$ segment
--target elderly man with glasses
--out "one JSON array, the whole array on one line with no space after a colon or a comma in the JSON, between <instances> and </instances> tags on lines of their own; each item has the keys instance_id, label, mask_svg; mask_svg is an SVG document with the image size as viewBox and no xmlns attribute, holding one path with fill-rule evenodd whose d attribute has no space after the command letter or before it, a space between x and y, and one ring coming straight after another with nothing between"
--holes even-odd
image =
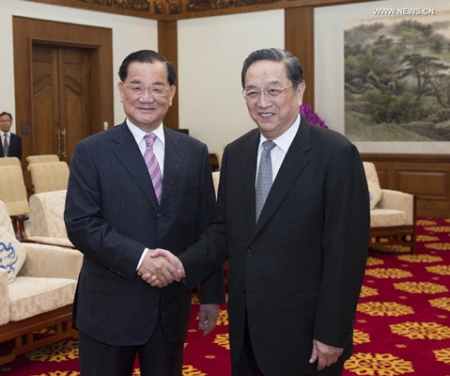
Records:
<instances>
[{"instance_id":1,"label":"elderly man with glasses","mask_svg":"<svg viewBox=\"0 0 450 376\"><path fill-rule=\"evenodd\" d=\"M229 258L228 303L232 376L293 376L306 375L335 376L342 375L344 362L352 355L354 317L364 274L369 238L369 195L363 167L358 151L345 137L331 130L312 125L298 113L305 89L302 66L289 52L274 48L252 52L244 62L241 79L248 112L258 127L226 146L223 157L218 194L218 219L202 236L199 242L176 258L165 250L156 251L153 256L162 255L178 268L181 260L186 278L182 281L190 287ZM151 284L158 280L149 273L142 277Z\"/></svg>"},{"instance_id":2,"label":"elderly man with glasses","mask_svg":"<svg viewBox=\"0 0 450 376\"><path fill-rule=\"evenodd\" d=\"M175 95L175 68L163 56L153 51L145 50L132 53L123 62L119 70L120 81L118 87L126 118L123 123L107 131L90 137L77 144L72 159L65 214L68 237L85 256L78 283L74 312L79 335L80 368L82 376L132 376L136 355L139 360L140 374L144 376L181 376L183 352L190 311L191 294L183 291L178 283L162 289L151 287L138 276L149 271L157 274L162 281L161 286L181 277L175 268L164 260L149 257L155 248L162 247L180 253L195 242L215 217L215 197L208 153L206 145L188 136L165 127L163 121ZM223 272L220 265L202 281L200 292L200 322L207 335L215 326L219 311L219 303L224 302Z\"/></svg>"}]
</instances>

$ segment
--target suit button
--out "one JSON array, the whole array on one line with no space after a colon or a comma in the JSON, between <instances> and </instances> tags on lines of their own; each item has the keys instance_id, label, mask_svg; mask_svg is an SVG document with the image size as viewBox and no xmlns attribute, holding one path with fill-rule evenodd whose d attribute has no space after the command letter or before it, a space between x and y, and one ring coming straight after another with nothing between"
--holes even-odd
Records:
<instances>
[{"instance_id":1,"label":"suit button","mask_svg":"<svg viewBox=\"0 0 450 376\"><path fill-rule=\"evenodd\" d=\"M253 247L249 247L248 249L248 253L252 255L256 252L256 249Z\"/></svg>"}]
</instances>

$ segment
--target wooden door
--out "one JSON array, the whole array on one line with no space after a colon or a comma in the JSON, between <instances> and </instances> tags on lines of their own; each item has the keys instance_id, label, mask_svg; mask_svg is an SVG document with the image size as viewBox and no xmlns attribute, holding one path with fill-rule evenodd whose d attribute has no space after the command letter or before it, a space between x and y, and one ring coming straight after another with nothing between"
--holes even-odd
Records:
<instances>
[{"instance_id":1,"label":"wooden door","mask_svg":"<svg viewBox=\"0 0 450 376\"><path fill-rule=\"evenodd\" d=\"M69 162L75 145L79 141L92 133L89 112L90 97L89 78L90 71L89 60L90 49L60 47L45 45L33 44L32 53L32 94L33 154L57 154L61 160Z\"/></svg>"}]
</instances>

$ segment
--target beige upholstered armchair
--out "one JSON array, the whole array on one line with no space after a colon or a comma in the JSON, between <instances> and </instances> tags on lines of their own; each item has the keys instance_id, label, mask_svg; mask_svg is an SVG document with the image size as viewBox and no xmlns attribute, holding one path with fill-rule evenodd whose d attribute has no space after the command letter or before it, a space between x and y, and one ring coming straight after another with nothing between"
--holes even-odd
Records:
<instances>
[{"instance_id":1,"label":"beige upholstered armchair","mask_svg":"<svg viewBox=\"0 0 450 376\"><path fill-rule=\"evenodd\" d=\"M410 194L393 190L381 189L376 169L374 164L370 162L363 162L369 188L370 198L371 229L370 233L371 241L371 247L396 245L410 248L412 254L416 254L416 232L415 197Z\"/></svg>"},{"instance_id":2,"label":"beige upholstered armchair","mask_svg":"<svg viewBox=\"0 0 450 376\"><path fill-rule=\"evenodd\" d=\"M29 207L22 169L19 162L19 165L0 165L0 199L5 205L14 225L14 230L18 239L24 239L24 221L28 219ZM4 159L8 159L13 160L18 158L1 158ZM15 163L17 162L13 161L11 162Z\"/></svg>"},{"instance_id":3,"label":"beige upholstered armchair","mask_svg":"<svg viewBox=\"0 0 450 376\"><path fill-rule=\"evenodd\" d=\"M15 238L9 215L4 204L0 200L0 347L9 350L0 352L0 365L13 361L17 355L64 338L77 335L72 324L72 306L78 275L80 271L83 257L79 251L61 247L27 243L21 243ZM37 332L45 329L50 329L43 335Z\"/></svg>"},{"instance_id":4,"label":"beige upholstered armchair","mask_svg":"<svg viewBox=\"0 0 450 376\"><path fill-rule=\"evenodd\" d=\"M21 168L21 164L20 160L16 157L8 157L4 158L0 158L0 166L15 166Z\"/></svg>"},{"instance_id":5,"label":"beige upholstered armchair","mask_svg":"<svg viewBox=\"0 0 450 376\"><path fill-rule=\"evenodd\" d=\"M31 155L26 158L27 161L30 166L30 164L39 163L58 162L60 161L58 156L55 154L48 154L46 155Z\"/></svg>"},{"instance_id":6,"label":"beige upholstered armchair","mask_svg":"<svg viewBox=\"0 0 450 376\"><path fill-rule=\"evenodd\" d=\"M66 190L68 186L69 172L69 168L66 162L48 162L44 163L33 163L28 165L27 169L30 171L33 188L34 193L48 192L62 190Z\"/></svg>"},{"instance_id":7,"label":"beige upholstered armchair","mask_svg":"<svg viewBox=\"0 0 450 376\"><path fill-rule=\"evenodd\" d=\"M35 194L30 197L30 236L27 238L32 241L68 247L74 247L68 238L64 220L64 212L67 190L59 190L59 191L39 193Z\"/></svg>"}]
</instances>

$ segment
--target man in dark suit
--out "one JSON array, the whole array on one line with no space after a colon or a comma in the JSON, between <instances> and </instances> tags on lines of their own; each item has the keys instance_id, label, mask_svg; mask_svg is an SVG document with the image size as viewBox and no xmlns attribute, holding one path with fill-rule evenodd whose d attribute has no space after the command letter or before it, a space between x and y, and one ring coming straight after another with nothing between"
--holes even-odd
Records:
<instances>
[{"instance_id":1,"label":"man in dark suit","mask_svg":"<svg viewBox=\"0 0 450 376\"><path fill-rule=\"evenodd\" d=\"M85 255L76 293L74 313L79 334L80 367L82 376L131 376L136 354L139 359L142 376L182 376L182 358L190 311L191 295L182 290L179 283L160 289L149 286L137 275L149 271L159 275L163 285L180 278L175 269L164 260L150 258L150 254L157 247L169 248L175 253L180 253L195 242L201 233L215 218L215 199L207 147L195 139L164 127L162 122L175 94L175 68L164 57L153 51L144 50L130 54L123 62L119 71L121 81L118 85L127 120L114 128L81 141L74 150L65 211L65 220L69 239ZM200 323L206 334L214 328L219 311L218 304L224 301L223 274L220 266L204 277L201 288Z\"/></svg>"},{"instance_id":2,"label":"man in dark suit","mask_svg":"<svg viewBox=\"0 0 450 376\"><path fill-rule=\"evenodd\" d=\"M262 375L267 376L342 375L344 361L352 354L353 322L367 259L369 232L369 195L363 167L357 149L343 136L333 131L309 124L299 113L305 87L301 63L287 51L276 49L254 51L245 61L242 72L242 87L249 113L258 127L227 146L223 156L218 197L218 219L202 236L199 242L179 256L185 270L186 282L190 287L229 258L228 302L232 373L239 376ZM157 250L153 256L163 255L177 264L178 260L167 252ZM159 280L148 273L142 276L149 283Z\"/></svg>"},{"instance_id":3,"label":"man in dark suit","mask_svg":"<svg viewBox=\"0 0 450 376\"><path fill-rule=\"evenodd\" d=\"M7 112L2 112L0 115L0 130L1 128L0 137L0 157L16 157L21 160L22 154L22 146L21 137L9 131L12 125L12 115Z\"/></svg>"}]
</instances>

